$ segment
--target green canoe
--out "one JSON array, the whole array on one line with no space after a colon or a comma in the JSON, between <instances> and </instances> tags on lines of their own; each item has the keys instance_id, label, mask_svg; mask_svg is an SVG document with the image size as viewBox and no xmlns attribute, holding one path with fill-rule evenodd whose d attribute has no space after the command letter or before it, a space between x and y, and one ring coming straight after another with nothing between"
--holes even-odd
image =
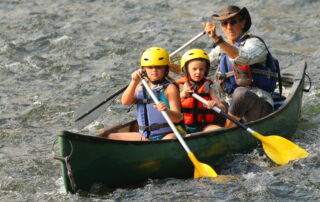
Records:
<instances>
[{"instance_id":1,"label":"green canoe","mask_svg":"<svg viewBox=\"0 0 320 202\"><path fill-rule=\"evenodd\" d=\"M54 158L61 161L62 175L66 191L73 193L81 190L90 192L96 185L111 189L119 187L134 185L145 182L149 179L157 179L173 177L178 178L193 177L194 167L183 148L177 140L143 141L125 141L109 140L102 137L78 134L67 131L62 131L58 137L58 142L61 155ZM293 135L299 120L304 86L304 80L306 68L306 64L300 64L302 65L295 69L296 73L282 74L283 80L282 84L283 88L283 94L286 98L285 102L278 110L263 118L253 122L247 123L249 127L264 135L277 135L289 138ZM198 160L215 168L217 161L221 162L224 157L229 154L249 152L259 146L259 141L240 128L236 127L237 128L221 129L213 131L195 133L188 137L184 138L187 144L198 159ZM121 131L131 131L136 129L136 122L134 121L124 124L120 124L110 128L110 132Z\"/></svg>"}]
</instances>

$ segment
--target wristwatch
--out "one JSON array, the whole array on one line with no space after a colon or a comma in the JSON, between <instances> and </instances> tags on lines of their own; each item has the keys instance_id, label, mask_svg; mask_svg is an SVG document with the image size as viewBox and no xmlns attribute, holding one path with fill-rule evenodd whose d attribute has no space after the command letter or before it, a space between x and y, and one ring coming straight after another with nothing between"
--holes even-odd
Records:
<instances>
[{"instance_id":1,"label":"wristwatch","mask_svg":"<svg viewBox=\"0 0 320 202\"><path fill-rule=\"evenodd\" d=\"M213 44L213 48L217 47L220 43L224 42L224 40L222 36L217 37L219 38L219 40Z\"/></svg>"}]
</instances>

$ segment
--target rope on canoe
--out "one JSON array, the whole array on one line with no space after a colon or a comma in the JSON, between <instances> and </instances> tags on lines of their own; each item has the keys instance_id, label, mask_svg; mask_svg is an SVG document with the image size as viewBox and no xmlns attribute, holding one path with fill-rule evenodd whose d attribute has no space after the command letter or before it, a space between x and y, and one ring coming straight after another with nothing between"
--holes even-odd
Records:
<instances>
[{"instance_id":1,"label":"rope on canoe","mask_svg":"<svg viewBox=\"0 0 320 202\"><path fill-rule=\"evenodd\" d=\"M71 149L70 154L64 157L58 156L54 154L54 158L54 159L59 160L64 163L67 169L67 173L69 180L72 191L75 192L77 189L77 184L75 182L71 166L69 163L69 159L71 158L73 151L73 145L71 141L69 140L68 139L69 145L70 143ZM57 140L56 138L52 146L52 152L54 153L54 145L56 144Z\"/></svg>"}]
</instances>

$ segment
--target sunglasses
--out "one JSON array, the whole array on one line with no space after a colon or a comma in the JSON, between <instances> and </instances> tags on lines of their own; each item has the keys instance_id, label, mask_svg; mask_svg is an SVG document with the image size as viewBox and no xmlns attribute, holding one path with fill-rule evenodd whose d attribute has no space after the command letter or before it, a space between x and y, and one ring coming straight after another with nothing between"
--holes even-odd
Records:
<instances>
[{"instance_id":1,"label":"sunglasses","mask_svg":"<svg viewBox=\"0 0 320 202\"><path fill-rule=\"evenodd\" d=\"M226 27L229 23L232 27L233 26L239 23L240 21L241 20L234 19L233 20L227 21L222 21L221 24L222 27Z\"/></svg>"}]
</instances>

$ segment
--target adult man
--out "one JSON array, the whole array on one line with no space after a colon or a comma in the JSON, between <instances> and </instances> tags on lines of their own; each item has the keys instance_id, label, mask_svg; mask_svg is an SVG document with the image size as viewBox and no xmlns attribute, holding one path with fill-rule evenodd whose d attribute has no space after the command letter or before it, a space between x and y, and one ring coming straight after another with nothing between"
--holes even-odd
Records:
<instances>
[{"instance_id":1,"label":"adult man","mask_svg":"<svg viewBox=\"0 0 320 202\"><path fill-rule=\"evenodd\" d=\"M217 85L220 95L228 102L229 106L228 113L232 116L239 120L252 121L267 115L273 111L273 101L271 94L274 90L276 86L278 68L263 40L258 37L247 34L251 26L251 18L249 12L245 7L241 9L233 5L224 6L220 11L220 15L216 14L212 15L213 20L220 21L221 29L226 37L225 40L216 34L217 25L211 22L202 23L208 36L215 42L213 50L209 54L211 63L218 60L219 66L216 73ZM225 127L231 127L236 125L227 119Z\"/></svg>"}]
</instances>

